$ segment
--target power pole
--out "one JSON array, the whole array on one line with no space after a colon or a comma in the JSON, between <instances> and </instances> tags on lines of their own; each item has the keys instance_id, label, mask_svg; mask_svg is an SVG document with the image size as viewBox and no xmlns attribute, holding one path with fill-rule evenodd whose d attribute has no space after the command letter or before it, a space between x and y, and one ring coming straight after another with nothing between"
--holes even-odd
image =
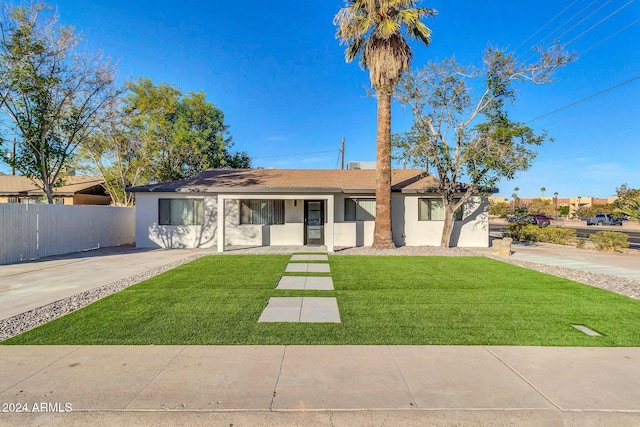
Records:
<instances>
[{"instance_id":1,"label":"power pole","mask_svg":"<svg viewBox=\"0 0 640 427\"><path fill-rule=\"evenodd\" d=\"M345 154L345 137L342 137L341 150L341 169L344 170Z\"/></svg>"}]
</instances>

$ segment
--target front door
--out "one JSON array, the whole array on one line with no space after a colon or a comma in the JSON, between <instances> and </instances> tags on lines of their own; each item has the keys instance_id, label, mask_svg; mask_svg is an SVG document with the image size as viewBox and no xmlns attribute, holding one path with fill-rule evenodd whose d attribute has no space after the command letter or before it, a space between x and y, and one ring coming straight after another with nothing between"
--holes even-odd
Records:
<instances>
[{"instance_id":1,"label":"front door","mask_svg":"<svg viewBox=\"0 0 640 427\"><path fill-rule=\"evenodd\" d=\"M305 200L304 205L304 221L305 225L304 236L304 244L315 245L324 245L324 200Z\"/></svg>"}]
</instances>

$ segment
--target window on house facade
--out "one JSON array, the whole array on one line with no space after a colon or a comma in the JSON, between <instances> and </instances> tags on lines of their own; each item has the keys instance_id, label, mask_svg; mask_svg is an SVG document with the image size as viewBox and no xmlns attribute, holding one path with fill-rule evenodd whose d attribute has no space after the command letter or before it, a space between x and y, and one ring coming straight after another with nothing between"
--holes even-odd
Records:
<instances>
[{"instance_id":1,"label":"window on house facade","mask_svg":"<svg viewBox=\"0 0 640 427\"><path fill-rule=\"evenodd\" d=\"M347 198L345 201L344 221L371 221L375 220L376 206L376 202L375 198Z\"/></svg>"},{"instance_id":2,"label":"window on house facade","mask_svg":"<svg viewBox=\"0 0 640 427\"><path fill-rule=\"evenodd\" d=\"M439 198L422 198L418 200L419 217L419 221L444 221L445 215L444 202ZM454 214L454 220L459 221L463 219L463 209L461 206ZM456 204L460 199L454 199Z\"/></svg>"},{"instance_id":3,"label":"window on house facade","mask_svg":"<svg viewBox=\"0 0 640 427\"><path fill-rule=\"evenodd\" d=\"M42 202L43 201L39 198L31 197L26 197L24 198L19 198L19 203L22 204L41 204Z\"/></svg>"},{"instance_id":4,"label":"window on house facade","mask_svg":"<svg viewBox=\"0 0 640 427\"><path fill-rule=\"evenodd\" d=\"M8 197L8 203L18 203L18 198L16 197Z\"/></svg>"},{"instance_id":5,"label":"window on house facade","mask_svg":"<svg viewBox=\"0 0 640 427\"><path fill-rule=\"evenodd\" d=\"M159 199L159 224L175 226L184 225L204 225L204 199Z\"/></svg>"},{"instance_id":6,"label":"window on house facade","mask_svg":"<svg viewBox=\"0 0 640 427\"><path fill-rule=\"evenodd\" d=\"M283 224L285 223L285 213L284 200L240 200L240 224L266 225Z\"/></svg>"}]
</instances>

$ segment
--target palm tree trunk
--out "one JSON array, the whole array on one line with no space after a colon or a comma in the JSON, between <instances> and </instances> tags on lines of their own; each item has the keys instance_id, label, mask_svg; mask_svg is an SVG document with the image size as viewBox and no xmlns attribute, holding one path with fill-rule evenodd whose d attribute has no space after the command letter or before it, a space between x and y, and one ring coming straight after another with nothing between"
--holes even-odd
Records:
<instances>
[{"instance_id":1,"label":"palm tree trunk","mask_svg":"<svg viewBox=\"0 0 640 427\"><path fill-rule=\"evenodd\" d=\"M378 89L377 135L376 152L376 213L374 235L372 247L378 249L384 249L395 248L392 236L391 207L391 94L387 91Z\"/></svg>"}]
</instances>

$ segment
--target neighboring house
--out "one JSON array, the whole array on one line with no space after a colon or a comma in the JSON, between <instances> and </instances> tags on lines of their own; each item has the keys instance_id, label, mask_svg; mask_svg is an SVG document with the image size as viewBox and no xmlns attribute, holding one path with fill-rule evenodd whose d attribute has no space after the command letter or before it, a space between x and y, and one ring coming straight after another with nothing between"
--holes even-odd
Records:
<instances>
[{"instance_id":1,"label":"neighboring house","mask_svg":"<svg viewBox=\"0 0 640 427\"><path fill-rule=\"evenodd\" d=\"M73 205L109 205L111 202L111 198L106 192L104 185L104 181L101 177L89 176L70 176L65 179L64 185L59 187L55 187L53 191L54 203L58 204ZM46 203L46 197L43 190L38 187L32 180L24 176L5 175L0 177L0 203Z\"/></svg>"},{"instance_id":2,"label":"neighboring house","mask_svg":"<svg viewBox=\"0 0 640 427\"><path fill-rule=\"evenodd\" d=\"M216 247L221 253L225 246L296 245L314 244L325 245L330 252L336 247L370 246L373 239L375 212L375 170L293 170L263 169L241 170L226 169L222 170L208 170L190 179L131 188L127 190L136 193L136 243L138 247L188 248L203 247ZM441 198L435 191L436 179L416 170L394 170L392 174L392 207L394 243L399 246L439 245L443 229L444 210ZM458 246L488 247L488 203L486 198L473 197L457 212L452 239Z\"/></svg>"}]
</instances>

